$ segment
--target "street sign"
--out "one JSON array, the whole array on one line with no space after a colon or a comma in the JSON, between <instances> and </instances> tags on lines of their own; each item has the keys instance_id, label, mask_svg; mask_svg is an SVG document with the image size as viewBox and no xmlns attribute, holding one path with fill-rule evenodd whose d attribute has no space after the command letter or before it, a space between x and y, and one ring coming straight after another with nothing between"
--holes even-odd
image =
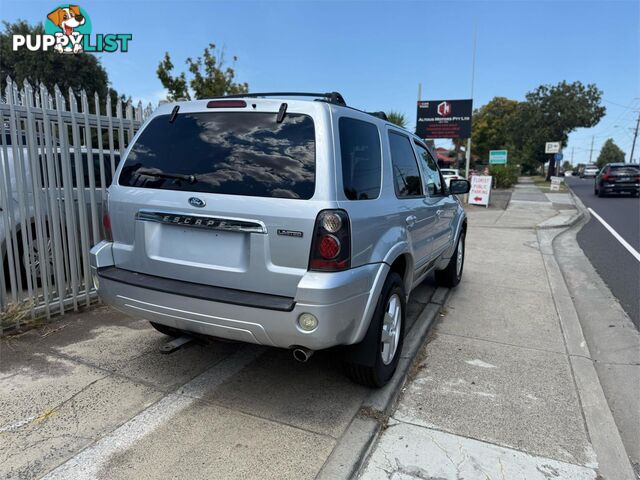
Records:
<instances>
[{"instance_id":1,"label":"street sign","mask_svg":"<svg viewBox=\"0 0 640 480\"><path fill-rule=\"evenodd\" d=\"M546 142L545 147L545 152L546 154L550 154L559 153L561 148L561 142Z\"/></svg>"},{"instance_id":2,"label":"street sign","mask_svg":"<svg viewBox=\"0 0 640 480\"><path fill-rule=\"evenodd\" d=\"M489 153L489 163L492 164L506 164L507 162L507 158L508 154L507 150L491 150Z\"/></svg>"},{"instance_id":3,"label":"street sign","mask_svg":"<svg viewBox=\"0 0 640 480\"><path fill-rule=\"evenodd\" d=\"M463 100L445 100L419 101L417 111L416 135L424 139L432 139L447 138L451 139L460 138L469 138L471 134L472 99L465 99Z\"/></svg>"},{"instance_id":4,"label":"street sign","mask_svg":"<svg viewBox=\"0 0 640 480\"><path fill-rule=\"evenodd\" d=\"M473 175L471 178L471 185L469 193L469 197L468 204L484 205L488 207L489 203L492 181L492 176L483 176Z\"/></svg>"},{"instance_id":5,"label":"street sign","mask_svg":"<svg viewBox=\"0 0 640 480\"><path fill-rule=\"evenodd\" d=\"M555 153L554 156L554 160L557 162L562 160L563 158L563 154L561 153Z\"/></svg>"},{"instance_id":6,"label":"street sign","mask_svg":"<svg viewBox=\"0 0 640 480\"><path fill-rule=\"evenodd\" d=\"M563 181L562 177L555 176L551 176L551 180L550 191L558 191L560 190L560 186Z\"/></svg>"}]
</instances>

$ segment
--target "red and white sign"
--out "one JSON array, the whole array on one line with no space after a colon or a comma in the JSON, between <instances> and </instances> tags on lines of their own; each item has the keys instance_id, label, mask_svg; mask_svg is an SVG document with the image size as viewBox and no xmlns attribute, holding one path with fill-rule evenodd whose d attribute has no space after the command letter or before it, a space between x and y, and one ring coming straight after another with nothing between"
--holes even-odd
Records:
<instances>
[{"instance_id":1,"label":"red and white sign","mask_svg":"<svg viewBox=\"0 0 640 480\"><path fill-rule=\"evenodd\" d=\"M492 176L483 176L473 175L471 178L471 184L468 203L470 204L483 205L488 207L492 183Z\"/></svg>"}]
</instances>

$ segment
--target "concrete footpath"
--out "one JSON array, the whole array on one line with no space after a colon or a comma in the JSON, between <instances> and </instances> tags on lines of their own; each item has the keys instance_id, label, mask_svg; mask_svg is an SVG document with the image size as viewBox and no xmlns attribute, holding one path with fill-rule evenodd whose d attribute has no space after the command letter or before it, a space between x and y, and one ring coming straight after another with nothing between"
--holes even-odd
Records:
<instances>
[{"instance_id":1,"label":"concrete footpath","mask_svg":"<svg viewBox=\"0 0 640 480\"><path fill-rule=\"evenodd\" d=\"M402 397L359 475L365 479L568 479L631 480L635 477L605 397L577 314L552 248L552 240L579 217L570 194L543 194L532 182L518 184L506 211L469 206L469 225L463 281L452 293L440 319L433 327L411 380L405 386Z\"/></svg>"}]
</instances>

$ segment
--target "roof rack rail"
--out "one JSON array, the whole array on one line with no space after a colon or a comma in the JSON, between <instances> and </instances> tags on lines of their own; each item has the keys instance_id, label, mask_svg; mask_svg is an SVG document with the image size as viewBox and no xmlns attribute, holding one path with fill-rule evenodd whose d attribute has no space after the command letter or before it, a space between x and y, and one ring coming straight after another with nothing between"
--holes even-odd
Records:
<instances>
[{"instance_id":1,"label":"roof rack rail","mask_svg":"<svg viewBox=\"0 0 640 480\"><path fill-rule=\"evenodd\" d=\"M319 93L297 92L270 92L266 93L254 93L238 94L215 97L211 97L215 99L224 98L240 98L275 97L290 97L294 96L307 97L314 97L323 99L327 102L343 106L346 106L346 102L341 94L337 92Z\"/></svg>"},{"instance_id":2,"label":"roof rack rail","mask_svg":"<svg viewBox=\"0 0 640 480\"><path fill-rule=\"evenodd\" d=\"M388 121L388 118L385 112L381 111L378 111L374 112L363 112L368 114L386 121Z\"/></svg>"}]
</instances>

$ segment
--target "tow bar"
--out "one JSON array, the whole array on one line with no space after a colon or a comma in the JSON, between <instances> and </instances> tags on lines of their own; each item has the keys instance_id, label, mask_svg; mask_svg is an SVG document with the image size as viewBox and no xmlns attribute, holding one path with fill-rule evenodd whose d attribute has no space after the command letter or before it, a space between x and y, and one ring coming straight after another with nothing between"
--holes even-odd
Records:
<instances>
[{"instance_id":1,"label":"tow bar","mask_svg":"<svg viewBox=\"0 0 640 480\"><path fill-rule=\"evenodd\" d=\"M164 354L170 354L183 347L195 339L192 336L184 335L181 336L173 339L167 342L160 347L160 352Z\"/></svg>"}]
</instances>

